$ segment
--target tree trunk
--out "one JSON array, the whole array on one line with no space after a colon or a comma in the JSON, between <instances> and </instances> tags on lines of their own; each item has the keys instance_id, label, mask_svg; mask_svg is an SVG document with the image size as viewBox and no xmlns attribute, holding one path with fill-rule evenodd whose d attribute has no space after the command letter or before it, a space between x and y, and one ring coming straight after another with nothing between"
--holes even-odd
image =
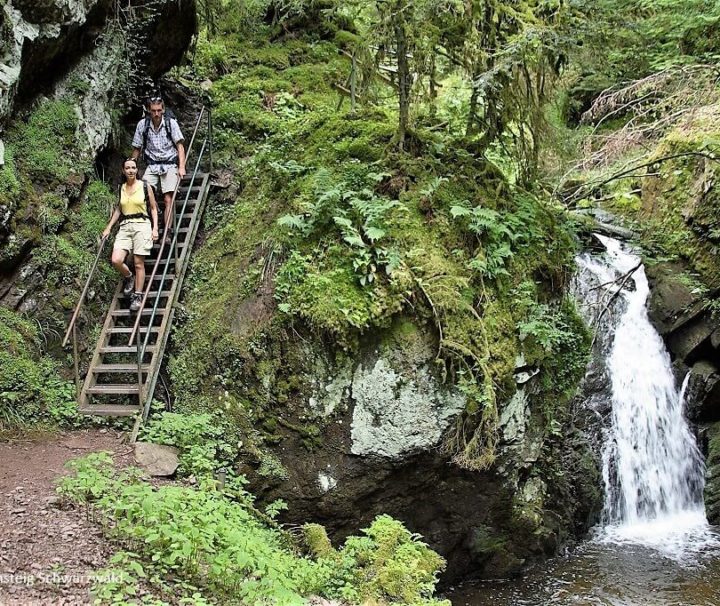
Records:
<instances>
[{"instance_id":1,"label":"tree trunk","mask_svg":"<svg viewBox=\"0 0 720 606\"><path fill-rule=\"evenodd\" d=\"M469 103L469 108L466 127L466 136L470 136L476 132L477 109L478 103L478 91L475 83L476 77L474 74L471 81L472 91Z\"/></svg>"},{"instance_id":2,"label":"tree trunk","mask_svg":"<svg viewBox=\"0 0 720 606\"><path fill-rule=\"evenodd\" d=\"M393 25L396 41L398 72L399 104L399 120L398 143L400 151L406 151L407 145L407 135L409 120L410 96L411 87L412 83L408 58L408 48L405 16L399 2L393 15Z\"/></svg>"}]
</instances>

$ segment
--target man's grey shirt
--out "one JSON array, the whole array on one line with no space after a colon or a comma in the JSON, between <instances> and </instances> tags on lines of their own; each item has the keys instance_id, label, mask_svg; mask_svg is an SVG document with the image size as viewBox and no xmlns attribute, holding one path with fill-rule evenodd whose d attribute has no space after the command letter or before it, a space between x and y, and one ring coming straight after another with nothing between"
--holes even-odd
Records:
<instances>
[{"instance_id":1,"label":"man's grey shirt","mask_svg":"<svg viewBox=\"0 0 720 606\"><path fill-rule=\"evenodd\" d=\"M166 118L164 115L159 126L156 130L151 119L148 131L145 151L146 157L155 162L175 159L167 164L152 164L147 167L146 171L152 174L161 174L167 172L169 167L177 166L177 144L185 139L175 118L169 120L172 141L168 139L165 123ZM137 125L132 142L132 146L139 149L143 147L143 135L147 119L143 118Z\"/></svg>"}]
</instances>

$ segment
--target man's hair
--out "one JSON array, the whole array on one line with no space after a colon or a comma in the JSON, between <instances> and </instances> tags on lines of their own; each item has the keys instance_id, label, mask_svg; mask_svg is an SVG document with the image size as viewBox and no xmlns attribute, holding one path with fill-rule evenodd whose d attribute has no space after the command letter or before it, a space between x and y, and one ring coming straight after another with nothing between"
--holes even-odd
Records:
<instances>
[{"instance_id":1,"label":"man's hair","mask_svg":"<svg viewBox=\"0 0 720 606\"><path fill-rule=\"evenodd\" d=\"M152 95L148 96L146 106L148 107L152 104L164 104L164 102L162 96L158 94L150 94Z\"/></svg>"}]
</instances>

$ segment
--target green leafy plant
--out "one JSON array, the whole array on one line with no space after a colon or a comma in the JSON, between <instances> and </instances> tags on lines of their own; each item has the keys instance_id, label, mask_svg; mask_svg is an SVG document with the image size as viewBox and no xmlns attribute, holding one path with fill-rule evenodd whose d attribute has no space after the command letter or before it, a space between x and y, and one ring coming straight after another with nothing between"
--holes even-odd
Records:
<instances>
[{"instance_id":1,"label":"green leafy plant","mask_svg":"<svg viewBox=\"0 0 720 606\"><path fill-rule=\"evenodd\" d=\"M203 604L207 602L288 605L300 604L309 595L421 605L441 604L431 598L439 574L445 562L398 522L387 516L381 516L365 531L366 537L351 537L340 551L330 550L316 559L298 555L299 549L290 535L269 524L272 516L285 506L281 501L271 504L266 514L259 513L246 498L238 499L232 487L222 492L214 481L203 481L197 489L173 486L155 488L141 480L133 469L117 474L107 453L95 453L67 464L75 474L59 480L58 492L65 498L87 507L109 537L122 543L126 549L115 557L109 570L117 572L96 586L97 594L107 601L133 598L132 579L142 579L144 584L160 587L173 586L175 597L182 597L186 603Z\"/></svg>"},{"instance_id":2,"label":"green leafy plant","mask_svg":"<svg viewBox=\"0 0 720 606\"><path fill-rule=\"evenodd\" d=\"M368 186L358 190L350 188L348 182L333 183L329 172L325 169L320 169L314 177L316 198L302 215L284 215L278 219L278 224L298 232L304 237L315 235L320 231L328 231L333 225L338 229L341 241L350 247L353 269L357 273L360 284L364 286L374 282L380 270L389 276L397 269L401 262L399 254L394 250L382 245L388 235L387 223L389 215L394 209L405 210L400 202L376 195ZM370 182L376 182L383 178L384 174L370 173L367 177Z\"/></svg>"},{"instance_id":3,"label":"green leafy plant","mask_svg":"<svg viewBox=\"0 0 720 606\"><path fill-rule=\"evenodd\" d=\"M178 474L183 475L194 475L198 477L210 475L219 467L229 467L237 451L225 439L227 427L219 418L209 413L197 414L187 414L164 412L161 416L144 427L141 436L143 440L176 447L180 450Z\"/></svg>"},{"instance_id":4,"label":"green leafy plant","mask_svg":"<svg viewBox=\"0 0 720 606\"><path fill-rule=\"evenodd\" d=\"M479 206L471 208L465 205L457 205L452 207L450 211L453 218L461 218L466 219L468 228L478 239L481 246L468 264L469 268L491 279L509 275L507 264L513 256L511 245L516 239L517 235L511 228L511 216L502 217L497 211Z\"/></svg>"}]
</instances>

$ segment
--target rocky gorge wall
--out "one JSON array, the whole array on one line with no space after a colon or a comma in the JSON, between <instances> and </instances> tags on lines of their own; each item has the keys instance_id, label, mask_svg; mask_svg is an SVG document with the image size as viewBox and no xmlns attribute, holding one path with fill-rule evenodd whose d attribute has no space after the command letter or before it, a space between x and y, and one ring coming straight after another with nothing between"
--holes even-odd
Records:
<instances>
[{"instance_id":1,"label":"rocky gorge wall","mask_svg":"<svg viewBox=\"0 0 720 606\"><path fill-rule=\"evenodd\" d=\"M390 166L370 201L388 198L404 209L403 221L388 221L396 241L407 245L407 266L390 280L361 289L342 241L293 258L309 265L284 283L285 304L274 284L281 276L264 244L279 238L275 221L317 186L305 173L322 166L345 171L325 187L349 187L380 171L375 163L384 158L395 126L380 113L338 118L332 84L348 63L333 44L292 40L287 44L256 46L237 37L237 53L213 48L208 60L226 79L213 85L218 117L218 152L232 190L210 208L209 237L191 269L186 305L178 310L178 329L171 354L175 404L230 419L240 435L236 464L264 500L285 499L290 506L287 522L325 522L336 540L355 532L380 513L392 513L449 559L448 580L469 576L510 576L534 560L544 559L587 529L599 507L597 468L583 433L575 427L570 400L583 369L589 337L571 307L563 304L564 271L574 245L561 219L530 194L511 192L496 168L452 149ZM156 2L120 17L112 4L57 4L58 21L42 28L12 4L5 8L25 37L8 42L6 131L7 157L0 184L0 304L39 319L49 348L58 340L113 200L113 193L93 174L98 151L127 149L128 133L115 133L138 91L177 59L194 28L195 8L186 2ZM468 266L474 254L484 254L449 211L466 200L488 202L532 230L513 239L514 268L498 253L498 274L511 277L491 294ZM481 468L458 465L455 456L475 434L493 444ZM462 358L472 359L479 347L487 347L485 391L463 378ZM83 326L99 314L113 275L103 269ZM439 359L442 336L461 352L451 361ZM137 18L147 26L140 40L126 42L129 27ZM299 140L317 156L303 159L292 146ZM280 308L292 304L299 310L292 319ZM517 328L520 319L530 327L522 339ZM433 311L445 321L440 335ZM316 251L331 251L323 264ZM48 76L34 82L31 70Z\"/></svg>"},{"instance_id":2,"label":"rocky gorge wall","mask_svg":"<svg viewBox=\"0 0 720 606\"><path fill-rule=\"evenodd\" d=\"M529 564L551 556L589 528L601 508L600 477L585 436L559 415L552 433L545 428L539 370L518 360L515 396L503 404L498 426L499 437L497 463L486 471L466 470L452 462L447 440L457 430L467 403L465 395L451 384L443 384L435 362L437 342L431 328L406 319L396 322L392 329L366 337L358 354L350 356L329 349L306 334L296 343L283 346L282 371L276 374L267 368L257 387L274 399L278 389L285 404L273 412L257 410L256 430L243 433L238 471L250 478L252 490L267 502L282 498L290 506L283 520L290 523L319 522L327 528L335 543L369 524L378 515L386 513L402 521L412 532L417 532L449 562L443 582L472 577L502 578L514 575ZM232 390L223 400L229 411L236 411L237 390Z\"/></svg>"},{"instance_id":3,"label":"rocky gorge wall","mask_svg":"<svg viewBox=\"0 0 720 606\"><path fill-rule=\"evenodd\" d=\"M22 0L4 2L0 17L0 126L5 147L5 163L0 169L0 303L12 309L34 314L51 348L62 331L67 314L78 295L87 264L95 252L97 239L115 197L103 180L103 167L95 165L98 155L114 148L127 154L129 140L121 122L153 80L176 63L188 45L196 27L195 2L150 2L137 7L104 0L59 0L40 5ZM111 275L103 265L99 281L91 295L106 293Z\"/></svg>"}]
</instances>

